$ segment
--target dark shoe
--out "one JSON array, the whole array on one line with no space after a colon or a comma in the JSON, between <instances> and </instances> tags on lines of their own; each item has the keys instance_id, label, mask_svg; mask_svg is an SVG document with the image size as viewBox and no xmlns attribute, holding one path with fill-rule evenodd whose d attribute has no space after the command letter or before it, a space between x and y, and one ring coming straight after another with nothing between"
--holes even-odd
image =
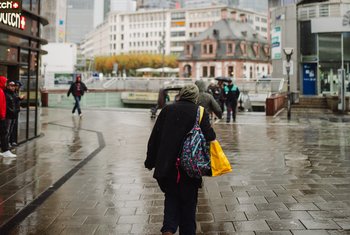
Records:
<instances>
[{"instance_id":1,"label":"dark shoe","mask_svg":"<svg viewBox=\"0 0 350 235\"><path fill-rule=\"evenodd\" d=\"M171 232L163 232L162 235L173 235L173 233Z\"/></svg>"}]
</instances>

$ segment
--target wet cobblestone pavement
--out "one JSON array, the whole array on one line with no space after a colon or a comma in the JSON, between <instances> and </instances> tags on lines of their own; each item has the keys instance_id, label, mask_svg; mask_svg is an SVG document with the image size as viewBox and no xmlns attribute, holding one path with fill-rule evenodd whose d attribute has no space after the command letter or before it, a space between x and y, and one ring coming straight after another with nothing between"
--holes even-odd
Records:
<instances>
[{"instance_id":1,"label":"wet cobblestone pavement","mask_svg":"<svg viewBox=\"0 0 350 235\"><path fill-rule=\"evenodd\" d=\"M44 109L42 117L44 135L17 148L17 160L0 159L0 225L3 230L10 223L17 223L13 229L7 232L0 230L4 234L160 234L163 209L163 195L160 191L150 172L143 167L147 141L154 122L150 118L148 111L136 110L86 110L82 119L71 117L70 110ZM288 121L282 116L275 118L267 117L262 113L239 114L235 123L216 122L214 126L219 140L233 167L233 172L224 176L204 179L204 187L200 190L197 216L198 234L260 234L292 234L297 235L350 234L350 127L346 116L303 112L298 114L292 114L292 120ZM20 221L20 214L29 208L33 212Z\"/></svg>"}]
</instances>

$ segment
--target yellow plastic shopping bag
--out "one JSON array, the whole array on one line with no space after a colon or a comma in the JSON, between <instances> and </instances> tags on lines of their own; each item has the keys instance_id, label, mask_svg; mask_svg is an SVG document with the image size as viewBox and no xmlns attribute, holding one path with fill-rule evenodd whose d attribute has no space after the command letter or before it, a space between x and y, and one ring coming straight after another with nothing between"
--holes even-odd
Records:
<instances>
[{"instance_id":1,"label":"yellow plastic shopping bag","mask_svg":"<svg viewBox=\"0 0 350 235\"><path fill-rule=\"evenodd\" d=\"M220 145L218 141L216 140L210 142L210 156L211 162L212 176L219 176L226 173L232 172L232 169L230 163L227 158Z\"/></svg>"}]
</instances>

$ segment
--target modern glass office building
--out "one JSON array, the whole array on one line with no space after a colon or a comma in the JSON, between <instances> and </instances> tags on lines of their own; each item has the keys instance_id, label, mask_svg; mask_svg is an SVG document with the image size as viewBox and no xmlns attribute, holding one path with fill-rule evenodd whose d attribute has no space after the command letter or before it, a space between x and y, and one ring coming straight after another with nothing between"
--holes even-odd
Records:
<instances>
[{"instance_id":1,"label":"modern glass office building","mask_svg":"<svg viewBox=\"0 0 350 235\"><path fill-rule=\"evenodd\" d=\"M334 0L336 1L298 1L298 4L290 4L282 5L271 10L272 48L273 77L285 77L283 61L285 58L282 48L289 47L295 48L292 56L293 68L291 75L291 92L298 91L300 95L309 96L333 96L339 94L340 86L342 78L339 74L339 69L344 69L345 77L345 92L349 96L350 88L350 1Z\"/></svg>"},{"instance_id":2,"label":"modern glass office building","mask_svg":"<svg viewBox=\"0 0 350 235\"><path fill-rule=\"evenodd\" d=\"M25 97L21 103L21 108L18 126L18 142L22 142L33 138L39 135L39 101L40 99L39 88L41 81L39 73L40 55L46 53L40 49L42 44L47 44L46 40L41 38L41 30L42 26L48 24L47 20L40 15L40 0L25 0L21 1L16 1L23 7L11 6L6 12L2 11L0 14L0 75L5 76L9 79L19 81L23 84L20 91Z\"/></svg>"},{"instance_id":3,"label":"modern glass office building","mask_svg":"<svg viewBox=\"0 0 350 235\"><path fill-rule=\"evenodd\" d=\"M299 6L298 10L299 20L299 31L300 57L301 69L300 74L302 79L301 83L303 94L309 95L326 94L335 94L339 92L340 78L338 71L340 69L345 69L345 80L346 92L350 91L350 34L350 4L333 3L329 3L304 5ZM315 75L315 79L309 79L308 71L312 71ZM315 11L316 17L313 18L313 11Z\"/></svg>"}]
</instances>

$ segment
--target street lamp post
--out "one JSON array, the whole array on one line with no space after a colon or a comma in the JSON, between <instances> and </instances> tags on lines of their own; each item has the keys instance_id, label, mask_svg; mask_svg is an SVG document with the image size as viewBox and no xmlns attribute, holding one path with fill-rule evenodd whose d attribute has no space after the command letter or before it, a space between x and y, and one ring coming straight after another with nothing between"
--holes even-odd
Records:
<instances>
[{"instance_id":1,"label":"street lamp post","mask_svg":"<svg viewBox=\"0 0 350 235\"><path fill-rule=\"evenodd\" d=\"M285 55L286 55L287 64L286 62L287 81L287 116L288 120L292 119L291 118L291 100L290 83L290 76L291 62L290 64L291 57L293 53L293 48L284 48L283 50Z\"/></svg>"}]
</instances>

